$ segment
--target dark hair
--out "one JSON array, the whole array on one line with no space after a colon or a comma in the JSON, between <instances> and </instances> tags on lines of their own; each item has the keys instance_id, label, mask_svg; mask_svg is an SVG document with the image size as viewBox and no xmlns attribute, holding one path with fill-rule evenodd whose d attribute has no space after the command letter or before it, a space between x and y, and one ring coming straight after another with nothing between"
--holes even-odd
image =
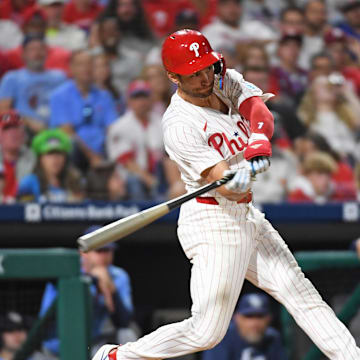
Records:
<instances>
[{"instance_id":1,"label":"dark hair","mask_svg":"<svg viewBox=\"0 0 360 360\"><path fill-rule=\"evenodd\" d=\"M64 189L76 193L82 192L83 188L80 174L77 169L70 165L69 159L67 157L65 153L64 155L66 158L64 167L58 176L59 178L60 186ZM46 175L41 165L40 159L42 155L38 157L34 171L34 174L39 178L40 188L41 194L46 194L48 190L49 184L48 179L47 181Z\"/></svg>"},{"instance_id":2,"label":"dark hair","mask_svg":"<svg viewBox=\"0 0 360 360\"><path fill-rule=\"evenodd\" d=\"M86 185L87 194L94 200L109 201L108 182L114 171L115 165L110 163L109 164L105 164L97 168L92 169L91 168L87 174L87 178Z\"/></svg>"},{"instance_id":3,"label":"dark hair","mask_svg":"<svg viewBox=\"0 0 360 360\"><path fill-rule=\"evenodd\" d=\"M321 135L317 133L313 132L310 131L304 135L304 139L306 139L312 142L318 150L327 153L333 157L335 161L339 162L341 158L340 156L337 152L333 150L325 138Z\"/></svg>"},{"instance_id":4,"label":"dark hair","mask_svg":"<svg viewBox=\"0 0 360 360\"><path fill-rule=\"evenodd\" d=\"M291 12L296 12L304 16L304 11L300 7L294 6L288 6L290 7L285 7L280 13L279 17L280 21L283 21L286 14L286 13Z\"/></svg>"},{"instance_id":5,"label":"dark hair","mask_svg":"<svg viewBox=\"0 0 360 360\"><path fill-rule=\"evenodd\" d=\"M325 58L329 59L332 65L333 65L333 59L331 55L327 52L326 51L322 51L322 52L317 53L312 56L310 61L311 67L312 69L315 62L318 58Z\"/></svg>"},{"instance_id":6,"label":"dark hair","mask_svg":"<svg viewBox=\"0 0 360 360\"><path fill-rule=\"evenodd\" d=\"M116 17L119 29L124 35L131 34L139 38L150 40L153 39L153 35L146 18L145 13L140 0L132 0L136 9L136 13L133 19L128 23L123 22L117 15ZM117 14L117 10L118 4L120 0L110 0L108 4L104 10L100 15L96 21L101 21L105 18L114 17L114 14Z\"/></svg>"}]
</instances>

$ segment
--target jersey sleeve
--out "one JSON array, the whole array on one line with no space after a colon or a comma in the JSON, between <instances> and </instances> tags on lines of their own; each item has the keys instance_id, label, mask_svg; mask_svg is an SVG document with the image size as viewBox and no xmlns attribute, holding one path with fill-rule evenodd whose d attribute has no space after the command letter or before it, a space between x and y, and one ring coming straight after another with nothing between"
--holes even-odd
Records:
<instances>
[{"instance_id":1,"label":"jersey sleeve","mask_svg":"<svg viewBox=\"0 0 360 360\"><path fill-rule=\"evenodd\" d=\"M203 134L197 129L185 124L183 125L177 125L168 127L164 133L164 139L165 149L171 159L175 161L178 165L189 173L195 181L199 180L203 171L215 165L224 159L217 151L208 145L205 133Z\"/></svg>"},{"instance_id":2,"label":"jersey sleeve","mask_svg":"<svg viewBox=\"0 0 360 360\"><path fill-rule=\"evenodd\" d=\"M131 142L128 138L127 133L128 129L120 123L123 119L120 118L117 122L110 126L107 137L107 142L106 144L108 156L110 160L119 162L120 163L126 163L126 161L134 157L135 153L135 150Z\"/></svg>"},{"instance_id":3,"label":"jersey sleeve","mask_svg":"<svg viewBox=\"0 0 360 360\"><path fill-rule=\"evenodd\" d=\"M261 97L265 101L275 95L268 93L264 94L261 89L256 86L250 82L246 81L240 73L233 69L227 69L224 79L224 83L222 92L224 96L228 98L236 109L239 109L240 105L247 99L256 96Z\"/></svg>"}]
</instances>

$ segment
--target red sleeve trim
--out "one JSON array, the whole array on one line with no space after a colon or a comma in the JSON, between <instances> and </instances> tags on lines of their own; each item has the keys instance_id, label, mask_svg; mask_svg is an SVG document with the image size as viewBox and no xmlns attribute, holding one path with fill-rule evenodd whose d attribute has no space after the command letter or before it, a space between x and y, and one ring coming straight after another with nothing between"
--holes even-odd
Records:
<instances>
[{"instance_id":1,"label":"red sleeve trim","mask_svg":"<svg viewBox=\"0 0 360 360\"><path fill-rule=\"evenodd\" d=\"M253 96L243 101L239 108L239 113L248 120L250 121L250 125L252 133L258 133L266 135L269 140L270 140L273 134L274 128L274 120L273 116L261 98L257 96Z\"/></svg>"},{"instance_id":2,"label":"red sleeve trim","mask_svg":"<svg viewBox=\"0 0 360 360\"><path fill-rule=\"evenodd\" d=\"M130 160L134 159L135 155L135 152L133 151L129 151L125 153L124 153L117 158L117 163L123 164L123 165L127 163Z\"/></svg>"}]
</instances>

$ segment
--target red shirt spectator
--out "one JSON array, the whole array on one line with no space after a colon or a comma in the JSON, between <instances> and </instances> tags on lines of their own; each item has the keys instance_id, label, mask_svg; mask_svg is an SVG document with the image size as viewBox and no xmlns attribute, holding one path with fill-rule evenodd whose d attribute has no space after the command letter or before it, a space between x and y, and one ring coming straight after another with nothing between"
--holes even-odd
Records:
<instances>
[{"instance_id":1,"label":"red shirt spectator","mask_svg":"<svg viewBox=\"0 0 360 360\"><path fill-rule=\"evenodd\" d=\"M5 72L9 70L10 68L10 67L7 56L2 52L0 52L0 79L5 73Z\"/></svg>"},{"instance_id":2,"label":"red shirt spectator","mask_svg":"<svg viewBox=\"0 0 360 360\"><path fill-rule=\"evenodd\" d=\"M69 65L71 53L63 48L55 47L48 47L47 50L48 51L45 64L45 69L50 70L50 69L61 70L65 72L65 73L69 73ZM23 47L21 46L17 48L10 50L5 53L8 61L8 70L15 70L24 67L23 56Z\"/></svg>"},{"instance_id":3,"label":"red shirt spectator","mask_svg":"<svg viewBox=\"0 0 360 360\"><path fill-rule=\"evenodd\" d=\"M0 202L10 202L14 200L17 192L18 182L21 178L31 172L35 164L35 159L34 155L25 145L25 131L23 122L18 113L13 110L9 110L0 113L0 180L0 187L1 191L0 196Z\"/></svg>"},{"instance_id":4,"label":"red shirt spectator","mask_svg":"<svg viewBox=\"0 0 360 360\"><path fill-rule=\"evenodd\" d=\"M216 16L216 6L217 0L207 0L207 6L202 9L196 8L191 0L177 0L173 1L163 0L145 0L142 2L150 26L154 32L159 38L167 35L174 31L176 14L185 9L191 9L198 12L200 16L200 28L209 23Z\"/></svg>"},{"instance_id":5,"label":"red shirt spectator","mask_svg":"<svg viewBox=\"0 0 360 360\"><path fill-rule=\"evenodd\" d=\"M19 25L21 26L23 24L25 11L34 5L35 1L33 0L1 0L0 5L0 19L7 19L11 20L15 22Z\"/></svg>"},{"instance_id":6,"label":"red shirt spectator","mask_svg":"<svg viewBox=\"0 0 360 360\"><path fill-rule=\"evenodd\" d=\"M333 158L327 153L315 151L306 157L302 165L303 176L299 176L294 182L293 187L293 191L290 192L288 199L291 202L311 202L320 204L330 201L341 201L356 200L355 186L351 187L348 183L334 181L334 177L339 177L339 170L344 169L348 172L344 163L339 166ZM346 184L346 186L342 186L342 184Z\"/></svg>"},{"instance_id":7,"label":"red shirt spectator","mask_svg":"<svg viewBox=\"0 0 360 360\"><path fill-rule=\"evenodd\" d=\"M91 0L72 0L67 3L64 9L63 18L64 22L75 25L85 30L89 30L93 22L102 10L104 8L95 1Z\"/></svg>"}]
</instances>

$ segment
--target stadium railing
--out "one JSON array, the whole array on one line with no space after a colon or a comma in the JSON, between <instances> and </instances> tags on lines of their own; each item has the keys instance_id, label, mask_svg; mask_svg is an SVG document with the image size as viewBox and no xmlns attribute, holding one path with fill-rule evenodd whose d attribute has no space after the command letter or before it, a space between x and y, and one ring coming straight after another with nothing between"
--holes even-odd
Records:
<instances>
[{"instance_id":1,"label":"stadium railing","mask_svg":"<svg viewBox=\"0 0 360 360\"><path fill-rule=\"evenodd\" d=\"M57 279L58 296L45 315L38 318L28 334L27 340L15 357L16 360L26 360L39 342L40 333L44 334L44 325L51 314L55 309L56 317L57 331L60 341L60 360L74 359L79 360L89 360L90 330L91 308L90 304L89 283L87 279L81 275L80 268L79 253L75 250L58 248L50 249L0 249L0 280L14 280L18 279L31 281L37 279Z\"/></svg>"}]
</instances>

